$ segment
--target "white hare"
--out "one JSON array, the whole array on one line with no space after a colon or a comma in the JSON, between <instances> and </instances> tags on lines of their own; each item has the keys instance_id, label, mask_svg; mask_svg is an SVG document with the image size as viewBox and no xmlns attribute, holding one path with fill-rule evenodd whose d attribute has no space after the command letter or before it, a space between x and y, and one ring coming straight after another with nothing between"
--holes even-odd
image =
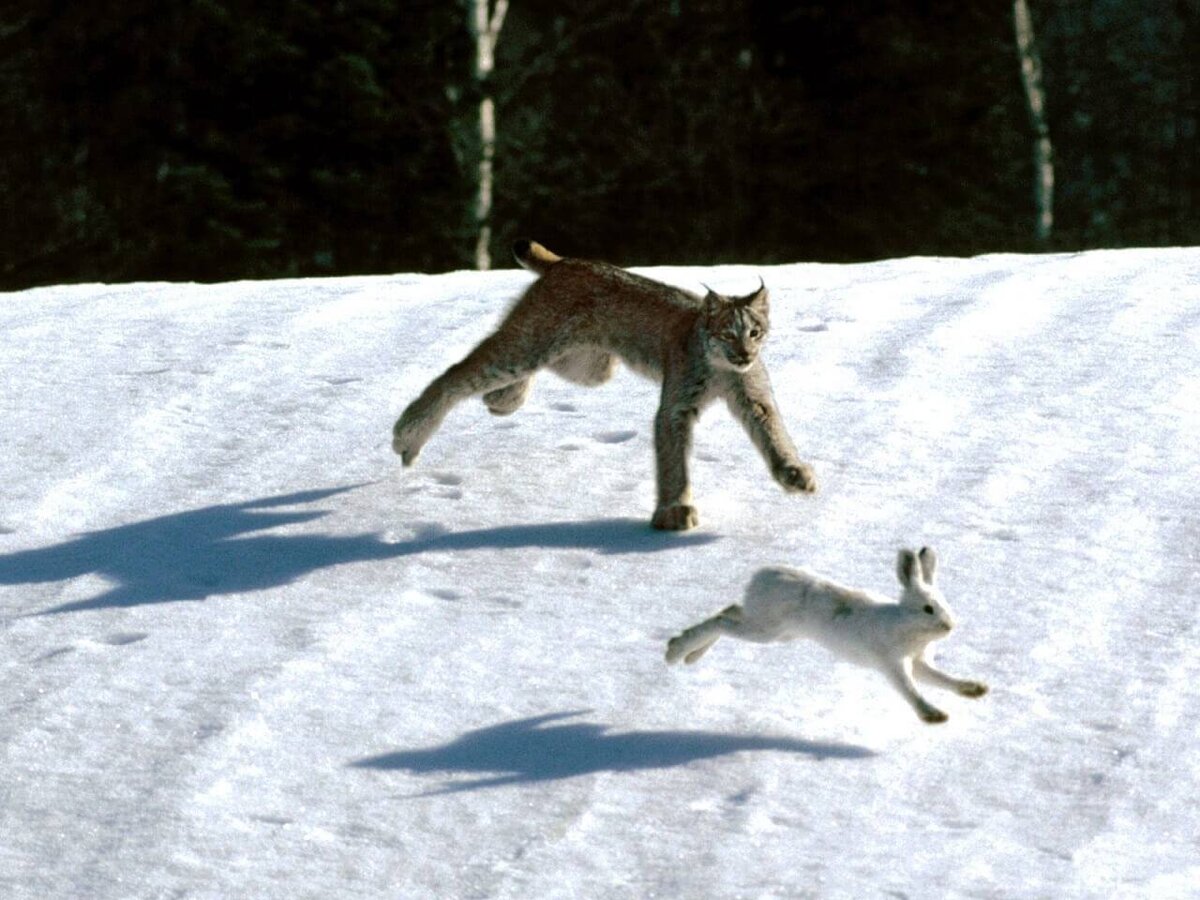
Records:
<instances>
[{"instance_id":1,"label":"white hare","mask_svg":"<svg viewBox=\"0 0 1200 900\"><path fill-rule=\"evenodd\" d=\"M926 723L941 723L949 717L918 693L913 677L968 697L980 697L988 691L982 682L957 679L934 668L926 658L927 645L948 635L955 623L936 583L937 557L928 546L916 553L905 548L898 553L897 574L903 589L898 604L869 592L848 588L807 571L775 566L758 570L747 587L743 605L734 604L669 640L666 661L694 663L723 635L766 644L808 637L850 661L880 670Z\"/></svg>"}]
</instances>

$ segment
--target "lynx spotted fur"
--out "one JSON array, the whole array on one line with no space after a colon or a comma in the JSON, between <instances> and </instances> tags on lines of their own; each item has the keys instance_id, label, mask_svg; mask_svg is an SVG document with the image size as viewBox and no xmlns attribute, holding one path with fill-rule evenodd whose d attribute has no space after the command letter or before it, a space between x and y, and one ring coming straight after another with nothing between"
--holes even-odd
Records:
<instances>
[{"instance_id":1,"label":"lynx spotted fur","mask_svg":"<svg viewBox=\"0 0 1200 900\"><path fill-rule=\"evenodd\" d=\"M759 352L768 330L768 293L764 285L748 296L728 297L710 291L703 297L603 263L562 258L536 243L522 240L513 249L520 264L541 276L516 303L492 335L436 379L404 410L393 430L393 448L408 467L454 405L469 396L481 394L488 409L497 416L511 414L525 402L535 371L546 367L571 382L594 386L611 378L619 358L635 370L662 381L661 399L654 426L658 498L651 525L664 530L686 530L699 524L692 501L687 467L694 424L703 408L720 396L743 426L779 484L789 492L814 492L815 479L810 467L801 461L782 423Z\"/></svg>"}]
</instances>

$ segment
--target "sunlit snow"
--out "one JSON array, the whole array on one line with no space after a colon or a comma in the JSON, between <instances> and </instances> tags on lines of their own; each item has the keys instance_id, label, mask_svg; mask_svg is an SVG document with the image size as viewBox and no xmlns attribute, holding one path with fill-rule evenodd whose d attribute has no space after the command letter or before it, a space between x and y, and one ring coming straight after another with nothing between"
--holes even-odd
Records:
<instances>
[{"instance_id":1,"label":"sunlit snow","mask_svg":"<svg viewBox=\"0 0 1200 900\"><path fill-rule=\"evenodd\" d=\"M764 353L785 423L821 485L816 496L783 494L723 407L709 409L696 431L692 478L702 527L685 535L652 532L654 384L627 372L593 390L543 375L517 415L495 419L475 400L456 408L410 470L390 452L390 426L407 401L481 339L531 276L519 271L195 285L154 284L53 287L0 295L0 746L0 895L9 898L245 897L266 898L1198 897L1200 882L1200 249L770 267L664 268L645 272L688 288L749 292L761 274L772 291L772 334ZM667 668L662 655L669 635L736 600L758 566L791 563L894 597L896 549L931 544L959 628L939 646L939 665L992 686L979 701L927 689L951 721L926 726L877 673L841 663L813 644L762 646L723 640L696 666Z\"/></svg>"}]
</instances>

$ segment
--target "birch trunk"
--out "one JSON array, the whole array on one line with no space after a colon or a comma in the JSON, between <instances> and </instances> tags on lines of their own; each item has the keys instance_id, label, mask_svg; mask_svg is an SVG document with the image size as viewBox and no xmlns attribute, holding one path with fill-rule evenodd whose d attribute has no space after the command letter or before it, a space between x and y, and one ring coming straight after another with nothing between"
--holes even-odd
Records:
<instances>
[{"instance_id":1,"label":"birch trunk","mask_svg":"<svg viewBox=\"0 0 1200 900\"><path fill-rule=\"evenodd\" d=\"M1013 14L1015 34L1021 73L1031 125L1034 131L1034 196L1036 212L1035 236L1039 244L1047 244L1053 231L1053 201L1054 179L1053 152L1045 111L1045 95L1042 83L1042 65L1035 39L1032 20L1027 0L1014 0Z\"/></svg>"},{"instance_id":2,"label":"birch trunk","mask_svg":"<svg viewBox=\"0 0 1200 900\"><path fill-rule=\"evenodd\" d=\"M480 96L479 121L479 155L475 209L477 236L475 255L475 267L482 272L490 269L491 218L493 201L493 169L496 137L495 108L491 85L491 76L494 69L495 47L508 7L508 0L496 0L493 8L489 0L468 0L471 4L471 31L476 43L475 70L474 75Z\"/></svg>"}]
</instances>

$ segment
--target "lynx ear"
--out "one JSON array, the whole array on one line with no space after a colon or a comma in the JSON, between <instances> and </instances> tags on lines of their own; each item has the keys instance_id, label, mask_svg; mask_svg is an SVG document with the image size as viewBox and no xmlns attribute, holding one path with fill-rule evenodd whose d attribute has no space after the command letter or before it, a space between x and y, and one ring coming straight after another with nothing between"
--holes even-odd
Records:
<instances>
[{"instance_id":1,"label":"lynx ear","mask_svg":"<svg viewBox=\"0 0 1200 900\"><path fill-rule=\"evenodd\" d=\"M725 298L718 294L705 284L701 283L706 290L706 295L704 299L705 305L705 311L707 315L711 316L715 314L725 302Z\"/></svg>"},{"instance_id":2,"label":"lynx ear","mask_svg":"<svg viewBox=\"0 0 1200 900\"><path fill-rule=\"evenodd\" d=\"M769 297L769 292L763 280L760 275L760 286L755 292L740 299L739 303L746 306L755 307L765 311L768 305Z\"/></svg>"}]
</instances>

